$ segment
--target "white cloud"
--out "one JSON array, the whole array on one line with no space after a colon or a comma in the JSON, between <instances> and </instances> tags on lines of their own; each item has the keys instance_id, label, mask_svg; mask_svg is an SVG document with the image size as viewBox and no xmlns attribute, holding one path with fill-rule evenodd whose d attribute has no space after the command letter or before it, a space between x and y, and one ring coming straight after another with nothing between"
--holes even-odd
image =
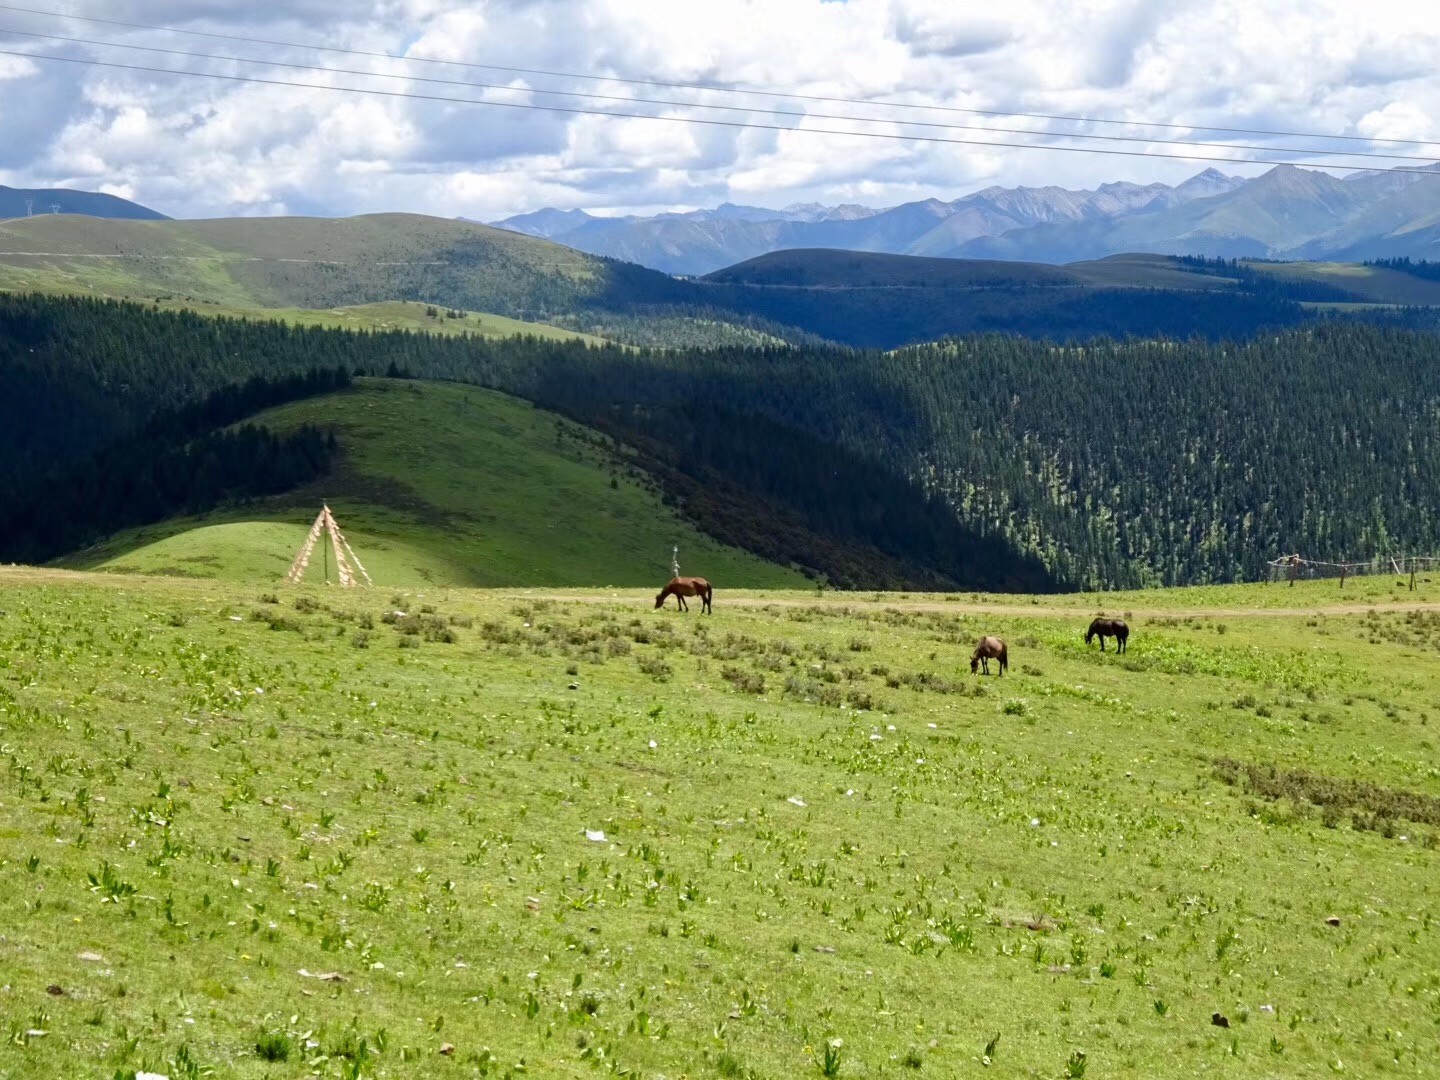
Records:
<instances>
[{"instance_id":1,"label":"white cloud","mask_svg":"<svg viewBox=\"0 0 1440 1080\"><path fill-rule=\"evenodd\" d=\"M445 60L676 82L720 82L816 95L1170 123L1313 131L1408 139L1440 136L1440 75L1432 72L1440 28L1428 6L1401 0L1269 0L1020 0L979 8L946 0L716 0L702 5L660 0L381 0L342 5L332 0L285 0L246 12L221 0L83 0L80 13L231 34ZM9 182L106 188L179 215L412 209L486 219L548 205L643 211L737 200L778 206L797 201L890 203L934 195L949 198L991 183L1087 186L1112 179L1178 181L1203 163L698 126L230 83L1 57L0 166ZM634 98L750 104L756 113L705 114L791 128L801 120L764 114L771 107L1045 129L1045 122L753 98L454 66L409 63L7 15L13 27L177 49L497 84L501 91L215 64L217 72L511 102L585 107L585 100L544 97L538 89L611 93L627 100L589 104L619 112L678 112ZM0 49L122 59L162 67L208 62L41 43L0 33ZM1076 130L1116 135L1117 128L1098 125ZM841 127L840 121L811 119L808 127ZM931 133L984 139L984 132Z\"/></svg>"}]
</instances>

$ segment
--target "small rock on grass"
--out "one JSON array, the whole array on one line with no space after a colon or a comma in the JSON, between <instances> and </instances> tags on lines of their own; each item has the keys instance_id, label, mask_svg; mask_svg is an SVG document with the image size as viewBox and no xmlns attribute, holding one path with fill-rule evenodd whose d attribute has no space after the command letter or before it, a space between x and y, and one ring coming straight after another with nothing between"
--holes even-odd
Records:
<instances>
[{"instance_id":1,"label":"small rock on grass","mask_svg":"<svg viewBox=\"0 0 1440 1080\"><path fill-rule=\"evenodd\" d=\"M63 988L57 984L52 984L46 987L47 994L54 996L62 996L66 993Z\"/></svg>"},{"instance_id":2,"label":"small rock on grass","mask_svg":"<svg viewBox=\"0 0 1440 1080\"><path fill-rule=\"evenodd\" d=\"M104 962L104 957L97 952L89 951L84 951L77 954L77 958L82 961L96 963Z\"/></svg>"},{"instance_id":3,"label":"small rock on grass","mask_svg":"<svg viewBox=\"0 0 1440 1080\"><path fill-rule=\"evenodd\" d=\"M1215 1026L1228 1029L1230 1025L1228 1018L1218 1012L1212 1014L1211 1024Z\"/></svg>"},{"instance_id":4,"label":"small rock on grass","mask_svg":"<svg viewBox=\"0 0 1440 1080\"><path fill-rule=\"evenodd\" d=\"M446 1056L449 1056L455 1054L455 1048L453 1044L447 1043L443 1043L439 1050L439 1054Z\"/></svg>"},{"instance_id":5,"label":"small rock on grass","mask_svg":"<svg viewBox=\"0 0 1440 1080\"><path fill-rule=\"evenodd\" d=\"M1335 915L1328 916L1325 921L1329 926L1337 926L1341 925L1341 918Z\"/></svg>"}]
</instances>

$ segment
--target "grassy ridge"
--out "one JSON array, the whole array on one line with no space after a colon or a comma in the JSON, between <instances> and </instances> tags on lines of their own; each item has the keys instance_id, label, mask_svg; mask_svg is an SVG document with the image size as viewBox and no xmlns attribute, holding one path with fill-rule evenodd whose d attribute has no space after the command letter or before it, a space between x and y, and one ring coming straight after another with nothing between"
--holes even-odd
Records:
<instances>
[{"instance_id":1,"label":"grassy ridge","mask_svg":"<svg viewBox=\"0 0 1440 1080\"><path fill-rule=\"evenodd\" d=\"M375 581L387 585L642 584L666 580L672 546L678 543L685 568L731 586L780 587L802 583L800 575L712 541L678 518L608 442L586 429L503 394L452 384L364 378L349 392L294 403L260 415L256 421L281 433L310 423L337 432L343 461L335 474L300 491L200 521L184 520L122 535L65 563L121 571L267 581L283 576L322 500L328 501Z\"/></svg>"},{"instance_id":2,"label":"grassy ridge","mask_svg":"<svg viewBox=\"0 0 1440 1080\"><path fill-rule=\"evenodd\" d=\"M1432 612L1174 617L1168 594L1134 594L1130 651L1124 659L1083 647L1084 609L978 615L938 596L749 608L720 601L712 618L651 611L647 594L563 606L510 592L262 591L215 582L148 582L0 570L0 821L8 1036L0 1045L0 1075L111 1075L116 1069L248 1077L291 1075L573 1076L613 1068L626 1075L720 1077L967 1075L1062 1076L1428 1074L1437 1056L1436 775L1432 689L1440 672L1440 621ZM971 679L964 661L979 632L1008 637L1013 668L1004 679Z\"/></svg>"},{"instance_id":3,"label":"grassy ridge","mask_svg":"<svg viewBox=\"0 0 1440 1080\"><path fill-rule=\"evenodd\" d=\"M511 300L545 284L568 294L591 291L603 285L602 261L551 243L484 226L407 214L378 214L346 219L276 218L197 221L122 221L63 215L0 222L1 283L11 289L43 289L60 285L68 291L91 291L107 296L142 299L165 295L236 307L261 308L288 307L318 308L402 298L422 284L446 277L459 289Z\"/></svg>"}]
</instances>

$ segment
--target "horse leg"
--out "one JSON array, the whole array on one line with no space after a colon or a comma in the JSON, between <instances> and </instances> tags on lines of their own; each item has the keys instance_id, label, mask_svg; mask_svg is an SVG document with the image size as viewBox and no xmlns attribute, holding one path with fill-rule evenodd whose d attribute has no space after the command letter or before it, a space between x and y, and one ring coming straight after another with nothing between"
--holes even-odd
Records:
<instances>
[{"instance_id":1,"label":"horse leg","mask_svg":"<svg viewBox=\"0 0 1440 1080\"><path fill-rule=\"evenodd\" d=\"M680 611L688 611L688 607L682 594L677 593L677 604Z\"/></svg>"},{"instance_id":2,"label":"horse leg","mask_svg":"<svg viewBox=\"0 0 1440 1080\"><path fill-rule=\"evenodd\" d=\"M1105 634L1099 635L1100 647L1103 654L1106 651L1105 646Z\"/></svg>"}]
</instances>

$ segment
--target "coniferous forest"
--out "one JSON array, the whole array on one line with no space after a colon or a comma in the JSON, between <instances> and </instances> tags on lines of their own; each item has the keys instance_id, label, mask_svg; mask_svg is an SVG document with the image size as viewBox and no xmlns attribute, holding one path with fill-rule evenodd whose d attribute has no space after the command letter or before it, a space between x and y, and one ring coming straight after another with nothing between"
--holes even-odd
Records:
<instances>
[{"instance_id":1,"label":"coniferous forest","mask_svg":"<svg viewBox=\"0 0 1440 1080\"><path fill-rule=\"evenodd\" d=\"M1100 340L1068 347L994 334L887 352L820 346L694 350L628 350L525 339L499 341L321 330L172 314L107 302L0 296L0 496L23 505L43 464L101 470L80 464L164 429L168 454L197 444L207 408L216 426L239 418L206 397L260 375L271 382L310 372L403 373L491 385L597 426L641 448L648 466L699 524L773 558L787 557L785 521L800 521L812 532L873 545L914 569L914 581L955 587L1079 588L1242 580L1258 577L1265 560L1294 551L1321 558L1440 552L1440 527L1430 495L1440 488L1440 337L1377 324L1320 324L1266 333L1246 342ZM863 568L819 565L840 584L870 585ZM310 448L311 470L325 467L324 439Z\"/></svg>"}]
</instances>

